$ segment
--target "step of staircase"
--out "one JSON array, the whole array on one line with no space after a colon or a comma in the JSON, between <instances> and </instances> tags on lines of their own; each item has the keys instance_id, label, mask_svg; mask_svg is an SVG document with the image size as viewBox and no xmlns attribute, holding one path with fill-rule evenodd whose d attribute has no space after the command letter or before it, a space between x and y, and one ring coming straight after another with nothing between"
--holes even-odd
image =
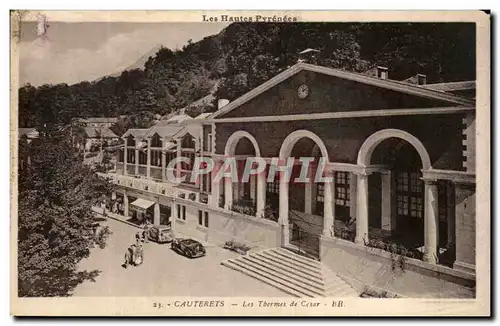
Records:
<instances>
[{"instance_id":1,"label":"step of staircase","mask_svg":"<svg viewBox=\"0 0 500 326\"><path fill-rule=\"evenodd\" d=\"M347 283L331 271L326 268L321 262L305 257L301 256L283 248L274 248L260 251L224 261L221 264L227 267L252 277L277 288L288 294L298 297L324 297L328 296L339 297L347 297L358 296L357 292Z\"/></svg>"}]
</instances>

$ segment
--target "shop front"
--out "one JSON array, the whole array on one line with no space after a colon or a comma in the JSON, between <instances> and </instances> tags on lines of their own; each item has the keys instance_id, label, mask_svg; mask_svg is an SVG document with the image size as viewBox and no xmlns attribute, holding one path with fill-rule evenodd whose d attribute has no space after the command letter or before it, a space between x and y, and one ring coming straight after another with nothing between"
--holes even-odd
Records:
<instances>
[{"instance_id":1,"label":"shop front","mask_svg":"<svg viewBox=\"0 0 500 326\"><path fill-rule=\"evenodd\" d=\"M153 207L155 203L152 201L140 198L137 199L131 203L131 207L135 212L135 217L137 221L137 222L141 223L147 220L149 220L152 224L154 214Z\"/></svg>"}]
</instances>

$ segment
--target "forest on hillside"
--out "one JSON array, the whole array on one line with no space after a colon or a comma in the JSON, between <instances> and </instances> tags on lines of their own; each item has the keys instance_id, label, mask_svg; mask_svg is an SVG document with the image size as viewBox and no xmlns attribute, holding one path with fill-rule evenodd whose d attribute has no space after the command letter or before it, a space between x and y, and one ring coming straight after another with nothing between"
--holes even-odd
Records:
<instances>
[{"instance_id":1,"label":"forest on hillside","mask_svg":"<svg viewBox=\"0 0 500 326\"><path fill-rule=\"evenodd\" d=\"M75 117L114 117L128 114L130 127L146 127L154 114L165 114L181 109L212 92L216 98L225 98L233 100L297 62L299 52L307 48L313 48L321 51L317 59L320 65L351 71L362 72L376 65L388 66L390 79L402 80L419 73L426 74L428 83L475 79L475 25L467 23L281 23L233 23L219 33L196 42L189 41L182 49L174 51L163 47L147 61L143 69L124 71L117 77L108 76L92 82L85 81L72 85L63 83L36 87L26 83L19 90L19 127L35 127L67 124ZM188 109L188 113L193 115L214 110L214 103Z\"/></svg>"}]
</instances>

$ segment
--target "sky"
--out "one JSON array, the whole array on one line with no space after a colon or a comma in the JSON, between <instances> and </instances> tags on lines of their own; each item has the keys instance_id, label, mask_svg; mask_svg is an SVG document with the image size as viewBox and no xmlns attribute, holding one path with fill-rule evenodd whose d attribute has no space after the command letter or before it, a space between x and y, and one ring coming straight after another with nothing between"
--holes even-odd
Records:
<instances>
[{"instance_id":1,"label":"sky","mask_svg":"<svg viewBox=\"0 0 500 326\"><path fill-rule=\"evenodd\" d=\"M107 75L119 72L131 65L154 47L162 45L171 49L181 48L191 39L195 42L207 36L219 33L228 24L218 23L147 23L93 22L77 23L49 22L47 32L44 36L37 36L36 22L23 22L21 27L20 50L19 56L20 86L29 83L35 87L47 83L53 84L62 83L72 84L86 80L91 81Z\"/></svg>"}]
</instances>

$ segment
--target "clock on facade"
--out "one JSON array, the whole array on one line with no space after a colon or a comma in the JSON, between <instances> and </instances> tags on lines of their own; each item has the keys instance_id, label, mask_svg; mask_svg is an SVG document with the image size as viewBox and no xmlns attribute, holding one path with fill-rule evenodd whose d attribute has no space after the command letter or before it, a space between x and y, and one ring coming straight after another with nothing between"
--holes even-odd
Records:
<instances>
[{"instance_id":1,"label":"clock on facade","mask_svg":"<svg viewBox=\"0 0 500 326\"><path fill-rule=\"evenodd\" d=\"M309 93L309 89L307 85L304 84L304 85L299 86L298 91L298 97L302 99L307 97Z\"/></svg>"}]
</instances>

